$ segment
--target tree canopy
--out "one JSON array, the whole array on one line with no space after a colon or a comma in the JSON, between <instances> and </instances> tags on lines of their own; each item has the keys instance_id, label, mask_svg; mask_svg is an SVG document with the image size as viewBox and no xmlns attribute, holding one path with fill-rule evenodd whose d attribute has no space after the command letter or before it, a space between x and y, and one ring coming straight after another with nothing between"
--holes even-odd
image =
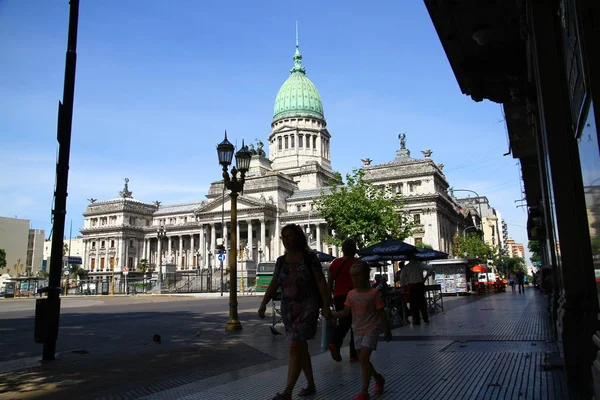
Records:
<instances>
[{"instance_id":1,"label":"tree canopy","mask_svg":"<svg viewBox=\"0 0 600 400\"><path fill-rule=\"evenodd\" d=\"M355 169L352 173L346 174L346 182L344 186L340 174L336 174L336 179L331 181L332 187L329 194L322 193L321 197L315 200L316 208L320 216L324 218L333 234L324 238L327 243L340 246L345 239L350 237L355 240L359 248L371 245L391 237L402 240L410 235L413 224L409 217L402 213L403 201L401 195L387 187L378 187L364 179L365 173L363 169Z\"/></svg>"},{"instance_id":2,"label":"tree canopy","mask_svg":"<svg viewBox=\"0 0 600 400\"><path fill-rule=\"evenodd\" d=\"M525 269L525 261L523 258L513 257L501 257L497 263L500 270L501 271L506 274L513 272L520 269L523 270Z\"/></svg>"},{"instance_id":3,"label":"tree canopy","mask_svg":"<svg viewBox=\"0 0 600 400\"><path fill-rule=\"evenodd\" d=\"M6 255L6 250L4 249L0 249L0 269L5 268L7 264Z\"/></svg>"},{"instance_id":4,"label":"tree canopy","mask_svg":"<svg viewBox=\"0 0 600 400\"><path fill-rule=\"evenodd\" d=\"M490 245L484 242L483 238L477 234L473 234L461 235L457 235L455 238L455 246L456 256L460 257L477 258L483 260L496 260L498 252L496 247Z\"/></svg>"},{"instance_id":5,"label":"tree canopy","mask_svg":"<svg viewBox=\"0 0 600 400\"><path fill-rule=\"evenodd\" d=\"M541 261L541 247L539 241L535 240L530 240L528 243L528 248L531 253L531 257L530 258L531 262L535 264L537 262Z\"/></svg>"}]
</instances>

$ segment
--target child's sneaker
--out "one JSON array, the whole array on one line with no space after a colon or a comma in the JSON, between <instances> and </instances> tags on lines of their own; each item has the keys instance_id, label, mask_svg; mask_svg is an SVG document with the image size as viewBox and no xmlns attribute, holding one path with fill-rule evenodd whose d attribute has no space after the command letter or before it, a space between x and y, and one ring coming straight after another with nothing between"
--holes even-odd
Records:
<instances>
[{"instance_id":1,"label":"child's sneaker","mask_svg":"<svg viewBox=\"0 0 600 400\"><path fill-rule=\"evenodd\" d=\"M353 400L370 400L370 398L369 396L364 394L362 392L358 394Z\"/></svg>"},{"instance_id":2,"label":"child's sneaker","mask_svg":"<svg viewBox=\"0 0 600 400\"><path fill-rule=\"evenodd\" d=\"M382 393L384 389L385 379L383 376L380 376L380 378L375 380L374 391L376 393Z\"/></svg>"},{"instance_id":3,"label":"child's sneaker","mask_svg":"<svg viewBox=\"0 0 600 400\"><path fill-rule=\"evenodd\" d=\"M342 361L342 358L339 349L338 350L335 344L329 344L328 346L332 359L338 362Z\"/></svg>"}]
</instances>

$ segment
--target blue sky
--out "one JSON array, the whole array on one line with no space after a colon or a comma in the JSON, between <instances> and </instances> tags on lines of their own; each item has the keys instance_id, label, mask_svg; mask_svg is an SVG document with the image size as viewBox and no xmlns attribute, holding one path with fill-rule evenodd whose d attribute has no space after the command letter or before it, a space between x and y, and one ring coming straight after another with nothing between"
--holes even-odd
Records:
<instances>
[{"instance_id":1,"label":"blue sky","mask_svg":"<svg viewBox=\"0 0 600 400\"><path fill-rule=\"evenodd\" d=\"M80 8L77 71L70 172L67 224L72 219L74 232L81 227L87 198L112 199L122 187L126 176L136 199L167 203L203 200L211 181L220 177L215 148L226 128L232 140L267 140L275 97L293 62L295 21L299 21L301 50L308 75L320 90L331 137L332 167L345 174L361 164L360 158L370 157L377 163L392 160L399 145L397 135L404 131L413 156L421 157L420 151L429 148L436 162L445 164L446 175L452 187L470 189L488 197L492 206L499 210L508 223L510 236L526 245L526 211L514 202L523 198L518 161L502 154L508 152L508 140L500 105L486 101L478 104L461 93L422 1L307 1L293 3L277 1L109 0L82 0ZM62 97L69 8L68 0L0 0L0 132L2 136L0 178L0 215L31 219L33 227L49 230L55 172L57 103Z\"/></svg>"}]
</instances>

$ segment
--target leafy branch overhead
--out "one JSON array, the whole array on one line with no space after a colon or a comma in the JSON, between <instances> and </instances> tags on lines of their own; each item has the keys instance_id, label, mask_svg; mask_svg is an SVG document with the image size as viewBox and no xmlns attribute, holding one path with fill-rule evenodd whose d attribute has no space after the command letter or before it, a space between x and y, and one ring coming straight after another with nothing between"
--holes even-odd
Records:
<instances>
[{"instance_id":1,"label":"leafy branch overhead","mask_svg":"<svg viewBox=\"0 0 600 400\"><path fill-rule=\"evenodd\" d=\"M387 187L376 186L365 180L365 173L363 169L355 169L352 173L346 174L346 184L342 185L341 174L337 174L336 179L331 181L332 186L329 193L323 193L315 202L316 208L322 218L324 218L333 234L324 238L328 243L339 246L346 238L350 237L355 239L359 248L373 244L391 237L402 240L410 236L413 225L412 221L402 212L403 202L401 195Z\"/></svg>"},{"instance_id":2,"label":"leafy branch overhead","mask_svg":"<svg viewBox=\"0 0 600 400\"><path fill-rule=\"evenodd\" d=\"M478 258L484 261L497 259L498 251L497 247L492 246L484 242L484 241L478 234L469 234L462 236L457 234L455 237L455 252L458 257Z\"/></svg>"}]
</instances>

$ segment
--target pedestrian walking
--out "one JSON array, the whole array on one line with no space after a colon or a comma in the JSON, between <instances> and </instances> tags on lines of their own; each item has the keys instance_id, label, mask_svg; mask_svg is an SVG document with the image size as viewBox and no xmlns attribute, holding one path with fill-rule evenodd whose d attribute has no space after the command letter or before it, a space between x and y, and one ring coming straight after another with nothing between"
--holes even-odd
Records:
<instances>
[{"instance_id":1,"label":"pedestrian walking","mask_svg":"<svg viewBox=\"0 0 600 400\"><path fill-rule=\"evenodd\" d=\"M516 294L516 280L515 276L513 272L510 272L508 277L509 285L511 286L512 294Z\"/></svg>"},{"instance_id":2,"label":"pedestrian walking","mask_svg":"<svg viewBox=\"0 0 600 400\"><path fill-rule=\"evenodd\" d=\"M359 352L359 358L361 369L362 384L360 393L353 400L369 400L369 387L371 378L375 380L374 393L382 393L384 389L385 378L377 372L370 360L372 352L377 349L380 327L383 326L385 340L390 341L392 336L384 308L384 304L377 290L369 286L369 278L370 268L365 262L360 261L352 265L350 275L355 288L348 293L344 309L332 313L335 318L345 318L352 313L352 325L355 332L355 345Z\"/></svg>"},{"instance_id":3,"label":"pedestrian walking","mask_svg":"<svg viewBox=\"0 0 600 400\"><path fill-rule=\"evenodd\" d=\"M354 288L350 274L351 266L360 261L355 256L357 250L355 240L348 238L342 244L343 257L335 259L329 267L328 278L328 284L329 292L333 294L333 303L336 311L340 311L344 309L347 296L350 291ZM340 319L328 346L332 358L339 363L342 359L340 352L341 346L346 335L350 330L349 357L350 362L358 361L357 353L354 342L354 333L352 327L352 314Z\"/></svg>"},{"instance_id":4,"label":"pedestrian walking","mask_svg":"<svg viewBox=\"0 0 600 400\"><path fill-rule=\"evenodd\" d=\"M520 269L518 269L515 274L518 288L518 292L521 294L524 294L524 284L525 276L524 272Z\"/></svg>"},{"instance_id":5,"label":"pedestrian walking","mask_svg":"<svg viewBox=\"0 0 600 400\"><path fill-rule=\"evenodd\" d=\"M308 385L299 392L299 396L309 396L316 393L316 389L307 341L314 338L316 334L320 307L325 317L331 318L330 298L321 265L316 255L309 250L306 237L301 227L295 224L285 225L281 232L281 237L285 250L285 254L277 259L274 274L258 310L259 317L264 319L267 305L275 295L278 289L281 289L281 313L286 333L286 338L290 343L290 356L288 366L287 382L284 391L276 394L273 400L288 400L292 398L292 393L301 371L304 373Z\"/></svg>"},{"instance_id":6,"label":"pedestrian walking","mask_svg":"<svg viewBox=\"0 0 600 400\"><path fill-rule=\"evenodd\" d=\"M425 298L425 287L424 283L433 272L433 269L429 266L417 260L412 255L408 257L409 261L403 268L400 274L399 280L401 286L409 286L410 296L410 308L412 316L412 321L413 325L420 325L421 315L425 323L429 323L429 319L427 311L427 306ZM423 276L423 272L425 272L426 276Z\"/></svg>"}]
</instances>

